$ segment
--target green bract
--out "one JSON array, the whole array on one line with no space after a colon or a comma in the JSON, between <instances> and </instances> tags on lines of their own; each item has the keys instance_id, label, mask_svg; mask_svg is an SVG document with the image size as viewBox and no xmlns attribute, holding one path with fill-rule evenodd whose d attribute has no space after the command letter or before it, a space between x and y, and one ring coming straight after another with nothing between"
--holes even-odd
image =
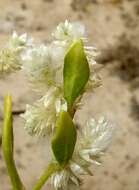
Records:
<instances>
[{"instance_id":1,"label":"green bract","mask_svg":"<svg viewBox=\"0 0 139 190\"><path fill-rule=\"evenodd\" d=\"M82 40L75 41L67 53L64 60L64 73L63 71L64 77L64 96L68 103L69 107L71 107L76 99L82 92L89 78L90 70L89 71L89 66L84 49Z\"/></svg>"},{"instance_id":2,"label":"green bract","mask_svg":"<svg viewBox=\"0 0 139 190\"><path fill-rule=\"evenodd\" d=\"M59 164L63 166L64 165L67 163L72 156L74 149L76 141L76 129L71 117L70 116L68 112L65 112L63 111L61 112L56 124L56 129L55 134L52 140L52 146L53 152L55 156L55 157Z\"/></svg>"}]
</instances>

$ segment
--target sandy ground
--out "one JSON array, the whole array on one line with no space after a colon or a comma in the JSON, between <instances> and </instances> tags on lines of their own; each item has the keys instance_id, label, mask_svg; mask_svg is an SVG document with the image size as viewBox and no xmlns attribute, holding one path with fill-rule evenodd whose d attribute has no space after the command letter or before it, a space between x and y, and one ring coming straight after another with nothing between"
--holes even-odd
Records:
<instances>
[{"instance_id":1,"label":"sandy ground","mask_svg":"<svg viewBox=\"0 0 139 190\"><path fill-rule=\"evenodd\" d=\"M84 106L76 115L77 119L84 123L89 116L93 116L97 118L101 115L106 115L113 124L117 126L117 132L112 144L107 155L103 159L103 164L99 167L93 166L94 177L85 177L82 190L139 190L139 100L139 12L139 0L123 0L119 1L105 0L102 1L92 0L21 0L0 0L0 47L7 39L9 34L14 30L21 32L27 32L35 38L44 42L50 41L50 33L58 23L67 19L71 21L75 21L79 20L85 24L87 28L90 42L100 50L101 54L98 60L103 66L99 73L103 79L103 86L98 89L95 93L86 94L83 100ZM15 158L21 176L28 190L30 190L43 169L46 167L49 159L47 141L40 141L30 137L23 128L24 124L19 115L14 115L14 121L15 143ZM37 98L30 89L22 72L10 76L5 79L0 79L0 111L2 116L3 98L7 91L12 93L13 97L13 110L17 112L25 109L25 104L30 103ZM12 190L11 186L0 150L0 190ZM49 183L44 189L51 189ZM2 117L0 122L2 123Z\"/></svg>"}]
</instances>

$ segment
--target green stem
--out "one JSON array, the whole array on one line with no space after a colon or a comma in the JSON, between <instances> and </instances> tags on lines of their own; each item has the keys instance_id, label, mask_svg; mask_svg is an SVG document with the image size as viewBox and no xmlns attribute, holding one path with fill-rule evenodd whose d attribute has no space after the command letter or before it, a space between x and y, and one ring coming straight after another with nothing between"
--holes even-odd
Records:
<instances>
[{"instance_id":1,"label":"green stem","mask_svg":"<svg viewBox=\"0 0 139 190\"><path fill-rule=\"evenodd\" d=\"M25 189L21 181L17 171L16 168L13 156L13 127L12 110L12 99L9 95L5 97L4 106L4 122L3 126L2 141L2 145L3 153L7 167L8 173L10 177L13 188L13 190L25 190Z\"/></svg>"},{"instance_id":2,"label":"green stem","mask_svg":"<svg viewBox=\"0 0 139 190\"><path fill-rule=\"evenodd\" d=\"M44 172L38 181L33 189L34 190L40 190L49 178L49 176L50 178L52 174L60 169L60 166L57 164L52 163L50 164L49 164L48 168L47 168L45 172L44 170Z\"/></svg>"},{"instance_id":3,"label":"green stem","mask_svg":"<svg viewBox=\"0 0 139 190\"><path fill-rule=\"evenodd\" d=\"M73 107L75 106L71 107L68 107L68 113L70 114L71 118L74 118L74 113L75 115L76 109Z\"/></svg>"}]
</instances>

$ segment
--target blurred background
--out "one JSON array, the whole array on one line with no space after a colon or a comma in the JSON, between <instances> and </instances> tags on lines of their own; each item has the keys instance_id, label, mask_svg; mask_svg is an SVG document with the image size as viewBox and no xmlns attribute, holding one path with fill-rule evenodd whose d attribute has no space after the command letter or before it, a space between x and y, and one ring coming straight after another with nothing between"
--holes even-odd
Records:
<instances>
[{"instance_id":1,"label":"blurred background","mask_svg":"<svg viewBox=\"0 0 139 190\"><path fill-rule=\"evenodd\" d=\"M98 89L94 92L85 95L83 99L84 105L82 109L76 114L77 119L83 124L89 116L93 116L97 118L102 115L107 116L111 123L115 124L117 128L116 135L108 152L103 158L103 163L101 167L91 166L94 173L94 177L85 177L82 188L82 190L139 190L139 0L11 0L0 0L0 47L5 44L9 36L15 30L20 33L26 32L31 36L41 42L48 42L50 39L50 34L58 23L67 19L70 21L80 21L85 24L89 38L89 43L97 47L101 53L97 61L102 65L100 68L100 75L103 81L103 86ZM25 110L25 105L32 102L36 99L36 95L31 91L23 73L19 72L0 80L0 127L2 123L2 117L3 97L7 92L11 92L13 96L14 129L15 137L15 157L17 166L20 174L27 187L27 190L31 190L31 188L42 171L47 165L49 158L47 141L40 141L30 137L23 128L24 124L19 115ZM2 156L0 147L0 190L12 190L10 183ZM50 184L47 184L44 189L51 189ZM0 145L1 147L1 126L0 128Z\"/></svg>"}]
</instances>

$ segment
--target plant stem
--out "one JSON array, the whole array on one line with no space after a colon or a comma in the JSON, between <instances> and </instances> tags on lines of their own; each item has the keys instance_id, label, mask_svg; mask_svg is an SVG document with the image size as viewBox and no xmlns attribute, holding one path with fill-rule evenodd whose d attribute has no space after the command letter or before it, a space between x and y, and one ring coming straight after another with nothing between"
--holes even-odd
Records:
<instances>
[{"instance_id":1,"label":"plant stem","mask_svg":"<svg viewBox=\"0 0 139 190\"><path fill-rule=\"evenodd\" d=\"M68 107L68 113L70 114L71 118L74 118L74 113L75 115L76 109L73 107Z\"/></svg>"},{"instance_id":2,"label":"plant stem","mask_svg":"<svg viewBox=\"0 0 139 190\"><path fill-rule=\"evenodd\" d=\"M25 189L21 181L17 171L16 168L13 156L13 127L12 110L12 99L9 95L5 97L4 106L4 121L2 137L2 145L3 153L7 167L8 173L10 177L13 188L13 190L25 190Z\"/></svg>"},{"instance_id":3,"label":"plant stem","mask_svg":"<svg viewBox=\"0 0 139 190\"><path fill-rule=\"evenodd\" d=\"M49 164L48 168L47 168L45 172L44 170L44 172L38 181L33 189L34 190L40 190L49 178L49 176L50 178L52 174L60 169L60 166L58 164L52 163L50 164Z\"/></svg>"}]
</instances>

